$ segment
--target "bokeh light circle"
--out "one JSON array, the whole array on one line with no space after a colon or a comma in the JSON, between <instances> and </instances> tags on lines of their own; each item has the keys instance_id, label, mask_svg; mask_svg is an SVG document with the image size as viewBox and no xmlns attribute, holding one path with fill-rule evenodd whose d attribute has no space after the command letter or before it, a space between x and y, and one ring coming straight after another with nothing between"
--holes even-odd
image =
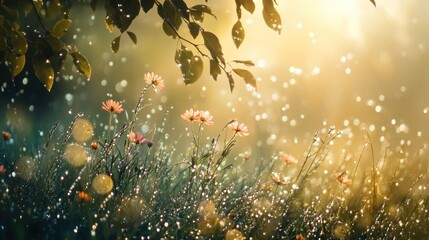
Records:
<instances>
[{"instance_id":1,"label":"bokeh light circle","mask_svg":"<svg viewBox=\"0 0 429 240\"><path fill-rule=\"evenodd\" d=\"M94 134L94 129L92 123L85 119L81 118L79 119L77 119L73 127L72 134L73 138L77 141L80 142L84 142L90 139L91 139Z\"/></svg>"},{"instance_id":2,"label":"bokeh light circle","mask_svg":"<svg viewBox=\"0 0 429 240\"><path fill-rule=\"evenodd\" d=\"M235 229L233 229L229 230L226 234L225 239L228 240L242 240L244 239L243 235L239 230Z\"/></svg>"},{"instance_id":3,"label":"bokeh light circle","mask_svg":"<svg viewBox=\"0 0 429 240\"><path fill-rule=\"evenodd\" d=\"M64 154L64 159L70 164L75 167L80 167L84 165L88 162L88 153L85 147L82 146L74 143L73 143L66 146Z\"/></svg>"},{"instance_id":4,"label":"bokeh light circle","mask_svg":"<svg viewBox=\"0 0 429 240\"><path fill-rule=\"evenodd\" d=\"M99 174L93 179L92 183L92 187L96 193L103 195L104 194L108 194L113 188L113 181L110 176L109 176L106 174Z\"/></svg>"},{"instance_id":5,"label":"bokeh light circle","mask_svg":"<svg viewBox=\"0 0 429 240\"><path fill-rule=\"evenodd\" d=\"M36 165L35 160L29 157L28 157L25 156L18 159L15 164L15 169L16 175L20 178L24 180L30 180L33 176L34 171L36 167Z\"/></svg>"}]
</instances>

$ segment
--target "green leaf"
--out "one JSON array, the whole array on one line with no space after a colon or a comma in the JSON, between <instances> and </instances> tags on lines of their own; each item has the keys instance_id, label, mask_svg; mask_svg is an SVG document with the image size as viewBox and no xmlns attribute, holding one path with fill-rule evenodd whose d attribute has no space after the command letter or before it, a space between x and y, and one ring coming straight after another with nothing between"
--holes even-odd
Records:
<instances>
[{"instance_id":1,"label":"green leaf","mask_svg":"<svg viewBox=\"0 0 429 240\"><path fill-rule=\"evenodd\" d=\"M250 85L256 89L256 80L254 76L247 70L243 69L240 69L236 68L237 69L233 69L234 73L235 73L241 77L242 77L245 82L245 83Z\"/></svg>"},{"instance_id":2,"label":"green leaf","mask_svg":"<svg viewBox=\"0 0 429 240\"><path fill-rule=\"evenodd\" d=\"M175 61L179 66L184 77L188 74L191 68L191 61L193 57L193 55L192 51L191 51L184 46L182 44L181 48L177 49L176 52L175 57Z\"/></svg>"},{"instance_id":3,"label":"green leaf","mask_svg":"<svg viewBox=\"0 0 429 240\"><path fill-rule=\"evenodd\" d=\"M32 1L32 8L34 8L34 9L37 14L41 14L42 10L45 11L45 10L44 6L43 1Z\"/></svg>"},{"instance_id":4,"label":"green leaf","mask_svg":"<svg viewBox=\"0 0 429 240\"><path fill-rule=\"evenodd\" d=\"M201 33L203 37L204 41L204 44L213 56L214 59L219 59L224 65L225 63L225 61L223 57L222 48L220 43L219 40L216 35L210 32L206 31L205 31Z\"/></svg>"},{"instance_id":5,"label":"green leaf","mask_svg":"<svg viewBox=\"0 0 429 240\"><path fill-rule=\"evenodd\" d=\"M200 29L200 25L194 22L189 22L188 25L190 33L194 39L198 36L199 33L201 28Z\"/></svg>"},{"instance_id":6,"label":"green leaf","mask_svg":"<svg viewBox=\"0 0 429 240\"><path fill-rule=\"evenodd\" d=\"M236 47L239 48L239 47L243 41L245 37L245 33L244 29L240 20L238 20L234 25L232 29L232 35L233 41Z\"/></svg>"},{"instance_id":7,"label":"green leaf","mask_svg":"<svg viewBox=\"0 0 429 240\"><path fill-rule=\"evenodd\" d=\"M137 44L137 39L136 35L132 32L131 31L127 31L127 33L130 38L133 42L135 44Z\"/></svg>"},{"instance_id":8,"label":"green leaf","mask_svg":"<svg viewBox=\"0 0 429 240\"><path fill-rule=\"evenodd\" d=\"M166 35L172 37L173 37L174 40L177 36L177 34L175 30L174 30L165 20L162 25L163 30Z\"/></svg>"},{"instance_id":9,"label":"green leaf","mask_svg":"<svg viewBox=\"0 0 429 240\"><path fill-rule=\"evenodd\" d=\"M98 0L91 0L90 5L92 10L95 11L96 9L96 5Z\"/></svg>"},{"instance_id":10,"label":"green leaf","mask_svg":"<svg viewBox=\"0 0 429 240\"><path fill-rule=\"evenodd\" d=\"M235 85L234 80L231 73L227 72L229 73L226 73L228 80L229 80L229 84L231 92L233 92L233 90Z\"/></svg>"},{"instance_id":11,"label":"green leaf","mask_svg":"<svg viewBox=\"0 0 429 240\"><path fill-rule=\"evenodd\" d=\"M62 69L62 67L67 57L68 51L65 49L61 49L60 51L56 52L49 58L51 62L53 68L55 72L56 73L60 73Z\"/></svg>"},{"instance_id":12,"label":"green leaf","mask_svg":"<svg viewBox=\"0 0 429 240\"><path fill-rule=\"evenodd\" d=\"M26 53L28 48L28 44L26 39L22 33L18 31L13 30L12 35L12 39L11 43L13 47L13 52L18 55L21 55Z\"/></svg>"},{"instance_id":13,"label":"green leaf","mask_svg":"<svg viewBox=\"0 0 429 240\"><path fill-rule=\"evenodd\" d=\"M140 0L115 1L111 0L110 1L106 1L105 5L106 15L105 20L106 26L110 31L116 25L122 33L126 31L129 27L135 18L136 18L140 11Z\"/></svg>"},{"instance_id":14,"label":"green leaf","mask_svg":"<svg viewBox=\"0 0 429 240\"><path fill-rule=\"evenodd\" d=\"M111 43L111 48L114 53L115 53L119 50L121 35L120 35L114 39Z\"/></svg>"},{"instance_id":15,"label":"green leaf","mask_svg":"<svg viewBox=\"0 0 429 240\"><path fill-rule=\"evenodd\" d=\"M216 20L216 17L212 12L210 8L206 5L200 4L201 5L196 5L190 8L189 10L191 14L194 18L196 20L202 22L204 18L204 13L213 16Z\"/></svg>"},{"instance_id":16,"label":"green leaf","mask_svg":"<svg viewBox=\"0 0 429 240\"><path fill-rule=\"evenodd\" d=\"M165 20L166 18L166 17L163 6L162 5L158 5L157 8L158 15L162 18L161 19Z\"/></svg>"},{"instance_id":17,"label":"green leaf","mask_svg":"<svg viewBox=\"0 0 429 240\"><path fill-rule=\"evenodd\" d=\"M215 16L212 12L209 6L201 4L200 5L196 5L190 8L192 10L201 12L209 14L215 17Z\"/></svg>"},{"instance_id":18,"label":"green leaf","mask_svg":"<svg viewBox=\"0 0 429 240\"><path fill-rule=\"evenodd\" d=\"M140 0L141 6L144 12L146 13L153 8L155 1L156 0Z\"/></svg>"},{"instance_id":19,"label":"green leaf","mask_svg":"<svg viewBox=\"0 0 429 240\"><path fill-rule=\"evenodd\" d=\"M204 13L199 11L191 10L190 9L190 13L192 17L194 20L202 23L204 20Z\"/></svg>"},{"instance_id":20,"label":"green leaf","mask_svg":"<svg viewBox=\"0 0 429 240\"><path fill-rule=\"evenodd\" d=\"M122 25L118 25L119 28L121 32L123 32L127 30L131 24L133 20L137 17L140 11L140 4L139 0L126 0L128 1L123 1L122 8L118 7L119 13L119 17L121 24Z\"/></svg>"},{"instance_id":21,"label":"green leaf","mask_svg":"<svg viewBox=\"0 0 429 240\"><path fill-rule=\"evenodd\" d=\"M233 62L243 64L247 66L255 66L255 65L252 61L248 60L233 60Z\"/></svg>"},{"instance_id":22,"label":"green leaf","mask_svg":"<svg viewBox=\"0 0 429 240\"><path fill-rule=\"evenodd\" d=\"M41 52L37 52L33 55L32 62L33 69L34 71L36 76L44 85L47 90L50 91L53 85L54 81L54 77L55 77L53 68L50 61L48 59L44 58Z\"/></svg>"},{"instance_id":23,"label":"green leaf","mask_svg":"<svg viewBox=\"0 0 429 240\"><path fill-rule=\"evenodd\" d=\"M61 5L59 2L59 0L51 0L47 6L46 8L46 12L45 19L50 20L52 20L58 18L62 12Z\"/></svg>"},{"instance_id":24,"label":"green leaf","mask_svg":"<svg viewBox=\"0 0 429 240\"><path fill-rule=\"evenodd\" d=\"M221 74L221 69L218 63L215 61L211 59L210 60L210 74L216 82L217 80L217 76Z\"/></svg>"},{"instance_id":25,"label":"green leaf","mask_svg":"<svg viewBox=\"0 0 429 240\"><path fill-rule=\"evenodd\" d=\"M44 39L49 45L52 51L57 52L62 50L63 48L63 43L55 36L51 35L47 35Z\"/></svg>"},{"instance_id":26,"label":"green leaf","mask_svg":"<svg viewBox=\"0 0 429 240\"><path fill-rule=\"evenodd\" d=\"M198 56L194 56L192 52L184 46L182 44L181 47L176 50L175 59L175 61L178 65L180 67L185 84L191 84L195 82L199 79L202 74L203 70L203 63L202 59Z\"/></svg>"},{"instance_id":27,"label":"green leaf","mask_svg":"<svg viewBox=\"0 0 429 240\"><path fill-rule=\"evenodd\" d=\"M0 33L0 52L2 52L6 50L7 44L7 43L5 35L1 35ZM0 59L0 63L2 60L3 59Z\"/></svg>"},{"instance_id":28,"label":"green leaf","mask_svg":"<svg viewBox=\"0 0 429 240\"><path fill-rule=\"evenodd\" d=\"M238 19L241 19L242 14L241 7L242 3L241 5L241 0L235 0L236 6L236 12Z\"/></svg>"},{"instance_id":29,"label":"green leaf","mask_svg":"<svg viewBox=\"0 0 429 240\"><path fill-rule=\"evenodd\" d=\"M54 52L50 44L46 39L47 38L41 38L41 37L36 39L35 44L36 51L37 51L44 57L42 58L48 59L53 56Z\"/></svg>"},{"instance_id":30,"label":"green leaf","mask_svg":"<svg viewBox=\"0 0 429 240\"><path fill-rule=\"evenodd\" d=\"M64 0L60 0L60 13L62 13L64 19L69 19L70 14L72 6L72 2L70 1Z\"/></svg>"},{"instance_id":31,"label":"green leaf","mask_svg":"<svg viewBox=\"0 0 429 240\"><path fill-rule=\"evenodd\" d=\"M182 19L180 15L176 10L176 8L169 0L165 1L164 0L163 9L165 16L164 20L171 24L174 28L174 29L178 30L182 23Z\"/></svg>"},{"instance_id":32,"label":"green leaf","mask_svg":"<svg viewBox=\"0 0 429 240\"><path fill-rule=\"evenodd\" d=\"M61 19L55 24L51 33L54 37L55 36L60 39L61 38L65 35L72 21L68 19Z\"/></svg>"},{"instance_id":33,"label":"green leaf","mask_svg":"<svg viewBox=\"0 0 429 240\"><path fill-rule=\"evenodd\" d=\"M273 0L263 0L263 17L265 22L267 26L276 31L280 34L281 33L282 25L281 18L279 14L274 7Z\"/></svg>"},{"instance_id":34,"label":"green leaf","mask_svg":"<svg viewBox=\"0 0 429 240\"><path fill-rule=\"evenodd\" d=\"M0 14L6 17L6 19L10 20L10 21L14 22L18 20L18 10L6 3L2 1L1 0L0 9Z\"/></svg>"},{"instance_id":35,"label":"green leaf","mask_svg":"<svg viewBox=\"0 0 429 240\"><path fill-rule=\"evenodd\" d=\"M200 77L203 71L203 63L202 59L198 56L195 56L191 59L190 64L190 71L186 74L184 74L184 81L186 85L189 84L191 84L197 81Z\"/></svg>"},{"instance_id":36,"label":"green leaf","mask_svg":"<svg viewBox=\"0 0 429 240\"><path fill-rule=\"evenodd\" d=\"M33 8L32 1L24 1L26 0L20 2L20 3L22 6L24 12L24 16L27 17L29 13L30 13Z\"/></svg>"},{"instance_id":37,"label":"green leaf","mask_svg":"<svg viewBox=\"0 0 429 240\"><path fill-rule=\"evenodd\" d=\"M370 0L372 4L376 7L376 3L375 0Z\"/></svg>"},{"instance_id":38,"label":"green leaf","mask_svg":"<svg viewBox=\"0 0 429 240\"><path fill-rule=\"evenodd\" d=\"M89 63L85 57L78 52L71 52L70 55L72 56L74 64L79 71L80 72L84 74L88 80L90 80L91 74L91 67Z\"/></svg>"},{"instance_id":39,"label":"green leaf","mask_svg":"<svg viewBox=\"0 0 429 240\"><path fill-rule=\"evenodd\" d=\"M10 54L8 58L9 65L10 71L11 72L13 77L16 77L23 69L25 65L26 59L25 55L17 56L14 54Z\"/></svg>"},{"instance_id":40,"label":"green leaf","mask_svg":"<svg viewBox=\"0 0 429 240\"><path fill-rule=\"evenodd\" d=\"M174 5L181 16L188 21L190 20L189 17L189 9L186 4L183 0L172 0L173 5Z\"/></svg>"},{"instance_id":41,"label":"green leaf","mask_svg":"<svg viewBox=\"0 0 429 240\"><path fill-rule=\"evenodd\" d=\"M116 26L117 23L116 22L117 9L114 7L110 1L106 1L105 6L104 4L106 14L105 21L105 27L110 31L108 32L112 32Z\"/></svg>"},{"instance_id":42,"label":"green leaf","mask_svg":"<svg viewBox=\"0 0 429 240\"><path fill-rule=\"evenodd\" d=\"M255 2L254 4L253 0L240 0L241 4L248 12L253 13L255 9Z\"/></svg>"}]
</instances>

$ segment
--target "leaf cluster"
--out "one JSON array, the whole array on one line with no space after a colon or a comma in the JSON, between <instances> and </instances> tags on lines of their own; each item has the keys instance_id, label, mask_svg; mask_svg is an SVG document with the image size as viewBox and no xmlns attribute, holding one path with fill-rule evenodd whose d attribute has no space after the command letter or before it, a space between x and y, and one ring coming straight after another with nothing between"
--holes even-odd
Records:
<instances>
[{"instance_id":1,"label":"leaf cluster","mask_svg":"<svg viewBox=\"0 0 429 240\"><path fill-rule=\"evenodd\" d=\"M128 30L141 11L145 13L156 10L158 15L162 20L162 29L166 35L179 41L174 60L181 70L185 84L191 84L200 79L204 68L204 57L208 62L210 75L215 81L223 72L227 77L231 91L233 91L235 84L234 76L239 76L249 85L256 89L256 79L249 70L235 67L236 63L246 66L254 66L253 62L249 60L236 60L227 62L218 36L214 33L203 28L203 24L206 16L217 18L207 3L190 6L183 0L126 0L103 0L105 15L105 27L111 32L118 28L120 34L111 41L111 49L115 53L119 50L122 34L126 33L133 43L137 45L137 37L135 33ZM60 74L67 56L71 56L76 69L89 80L91 76L91 67L87 59L77 50L76 46L66 43L63 39L72 25L72 21L69 17L74 2L70 0L0 0L0 64L7 67L12 78L18 76L24 69L26 62L30 62L35 75L44 85L48 91L50 91L57 75ZM245 39L245 30L241 21L243 9L253 15L256 7L253 0L235 0L237 19L231 30L232 40L238 49ZM282 21L280 15L276 9L276 0L262 0L262 15L267 26L280 34L282 27ZM100 5L98 0L90 0L89 5L94 12ZM181 29L185 26L189 32L189 36L183 36ZM24 29L20 28L24 21L32 22ZM370 0L374 5L376 0Z\"/></svg>"},{"instance_id":2,"label":"leaf cluster","mask_svg":"<svg viewBox=\"0 0 429 240\"><path fill-rule=\"evenodd\" d=\"M26 62L30 62L35 75L43 84L48 91L50 91L55 80L55 76L61 72L64 63L68 55L73 59L73 62L78 71L85 75L87 79L90 79L91 73L91 67L88 61L77 49L74 45L67 44L63 40L72 23L69 17L71 6L68 0L35 1L29 0L21 0L17 1L4 1L0 2L0 64L7 66L12 77L18 76L24 69ZM23 18L32 18L38 19L37 24L30 25L25 29L21 29L21 26L24 21ZM53 26L48 28L47 23ZM29 48L31 48L31 55L30 53Z\"/></svg>"}]
</instances>

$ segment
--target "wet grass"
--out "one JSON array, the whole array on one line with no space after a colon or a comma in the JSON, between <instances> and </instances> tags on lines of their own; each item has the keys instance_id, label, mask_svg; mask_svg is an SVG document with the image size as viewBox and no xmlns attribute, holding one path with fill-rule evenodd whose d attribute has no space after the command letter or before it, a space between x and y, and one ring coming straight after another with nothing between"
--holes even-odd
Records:
<instances>
[{"instance_id":1,"label":"wet grass","mask_svg":"<svg viewBox=\"0 0 429 240\"><path fill-rule=\"evenodd\" d=\"M211 127L208 121L191 119L192 114L183 116L189 126L181 137L189 140L189 145L182 149L176 140L168 138L163 123L148 130L144 135L129 135L140 124L137 115L146 109L144 103L145 88L130 118L124 122L111 121L120 113L108 112L108 121L103 132L94 134L90 124L82 125L83 114L77 114L69 125L55 124L41 142L30 144L20 141L11 128L12 139L5 137L0 146L0 163L5 167L0 176L0 239L133 239L137 238L152 239L418 239L429 235L427 156L423 148L415 153L408 152L405 145L394 147L386 146L376 151L368 133L364 144L351 152L340 151L336 140L344 134L333 127L316 133L306 153L296 163L290 156L274 153L258 160L251 172L242 167L249 160L240 158L234 148L238 142L246 141L244 126L232 126L236 121L226 122L215 136L205 136L204 128Z\"/></svg>"}]
</instances>

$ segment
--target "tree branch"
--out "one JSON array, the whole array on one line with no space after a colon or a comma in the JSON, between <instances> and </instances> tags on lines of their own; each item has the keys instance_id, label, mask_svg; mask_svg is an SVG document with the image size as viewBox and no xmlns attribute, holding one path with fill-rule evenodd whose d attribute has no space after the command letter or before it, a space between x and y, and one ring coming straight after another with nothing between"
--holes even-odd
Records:
<instances>
[{"instance_id":1,"label":"tree branch","mask_svg":"<svg viewBox=\"0 0 429 240\"><path fill-rule=\"evenodd\" d=\"M199 44L197 44L191 41L180 35L178 31L175 28L167 19L163 18L163 21L167 23L169 26L175 33L179 39L193 46L200 54L202 56L209 59L210 60L214 60L218 65L224 72L226 74L230 74L230 70L229 72L226 68L226 66L221 65L221 64L210 56L206 54L200 49ZM159 6L162 4L159 1L155 1L156 5ZM181 14L180 17L186 22L187 22L186 19L185 20ZM216 55L215 52L214 54ZM204 32L204 29L203 30Z\"/></svg>"}]
</instances>

